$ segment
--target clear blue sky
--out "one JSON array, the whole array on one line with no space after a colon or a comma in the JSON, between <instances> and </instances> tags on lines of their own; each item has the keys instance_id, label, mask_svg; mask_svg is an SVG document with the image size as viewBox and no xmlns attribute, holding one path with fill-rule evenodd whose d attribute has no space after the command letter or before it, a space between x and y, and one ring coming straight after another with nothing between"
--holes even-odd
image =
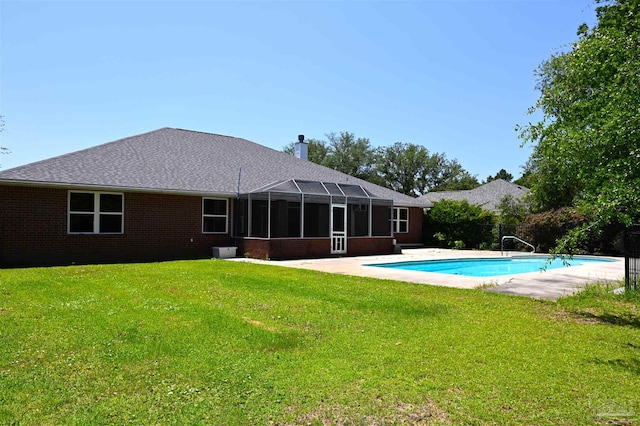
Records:
<instances>
[{"instance_id":1,"label":"clear blue sky","mask_svg":"<svg viewBox=\"0 0 640 426\"><path fill-rule=\"evenodd\" d=\"M514 126L532 119L525 112L538 98L533 71L543 61L575 40L578 25L596 21L593 0L481 1L226 1L175 2L171 1L62 1L0 1L0 113L7 123L0 144L11 149L11 154L0 156L0 167L5 169L167 126L242 137L279 150L299 134L322 139L327 132L345 130L370 139L374 146L386 146L398 141L422 145L432 152L443 152L481 180L503 168L518 177L531 149L521 149Z\"/></svg>"}]
</instances>

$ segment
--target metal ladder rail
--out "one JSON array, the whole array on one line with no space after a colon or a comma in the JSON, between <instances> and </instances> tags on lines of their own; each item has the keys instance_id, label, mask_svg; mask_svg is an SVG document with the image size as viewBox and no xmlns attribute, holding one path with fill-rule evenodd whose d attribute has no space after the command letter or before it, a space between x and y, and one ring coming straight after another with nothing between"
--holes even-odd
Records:
<instances>
[{"instance_id":1,"label":"metal ladder rail","mask_svg":"<svg viewBox=\"0 0 640 426\"><path fill-rule=\"evenodd\" d=\"M503 246L505 239L512 239L522 243L528 246L532 249L531 253L535 253L535 247L531 244L515 236L503 236L501 240L501 256L503 256Z\"/></svg>"}]
</instances>

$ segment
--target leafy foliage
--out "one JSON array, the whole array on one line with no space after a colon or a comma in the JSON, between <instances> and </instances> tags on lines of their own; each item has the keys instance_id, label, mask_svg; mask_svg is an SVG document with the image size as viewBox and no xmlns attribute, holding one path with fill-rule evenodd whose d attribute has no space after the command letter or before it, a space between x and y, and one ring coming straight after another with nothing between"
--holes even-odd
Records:
<instances>
[{"instance_id":1,"label":"leafy foliage","mask_svg":"<svg viewBox=\"0 0 640 426\"><path fill-rule=\"evenodd\" d=\"M415 197L434 190L448 190L471 189L479 185L477 178L471 175L455 160L450 160L442 153L430 153L427 148L414 144L398 142L390 146L373 149L368 138L358 138L352 133L344 131L337 133L326 133L327 141L313 139L309 139L309 161L316 163L397 191ZM283 152L294 154L294 142L284 147Z\"/></svg>"},{"instance_id":2,"label":"leafy foliage","mask_svg":"<svg viewBox=\"0 0 640 426\"><path fill-rule=\"evenodd\" d=\"M519 228L521 238L535 245L536 251L543 252L547 252L557 245L558 240L570 230L582 225L585 221L585 217L571 208L564 207L555 210L529 215L524 222L523 227Z\"/></svg>"},{"instance_id":3,"label":"leafy foliage","mask_svg":"<svg viewBox=\"0 0 640 426\"><path fill-rule=\"evenodd\" d=\"M461 166L454 158L449 165L445 175L431 190L432 192L443 191L469 190L481 186L476 176L472 175L461 167Z\"/></svg>"},{"instance_id":4,"label":"leafy foliage","mask_svg":"<svg viewBox=\"0 0 640 426\"><path fill-rule=\"evenodd\" d=\"M425 214L424 230L426 243L442 245L446 247L462 248L478 247L483 243L490 243L492 239L493 224L495 220L494 214L485 210L480 206L471 204L466 200L442 200L434 203L433 207Z\"/></svg>"},{"instance_id":5,"label":"leafy foliage","mask_svg":"<svg viewBox=\"0 0 640 426\"><path fill-rule=\"evenodd\" d=\"M453 186L457 184L461 187L467 179L473 179L477 184L477 179L471 177L460 165L456 160L448 160L444 154L438 153L430 154L426 147L407 143L397 142L389 147L382 147L377 150L376 163L376 171L381 184L396 191L413 196L418 196L432 190L448 185Z\"/></svg>"},{"instance_id":6,"label":"leafy foliage","mask_svg":"<svg viewBox=\"0 0 640 426\"><path fill-rule=\"evenodd\" d=\"M374 177L374 164L375 153L368 138L358 138L352 133L344 131L339 133L332 132L327 134L329 153L326 158L325 165L331 168L361 179L370 180Z\"/></svg>"},{"instance_id":7,"label":"leafy foliage","mask_svg":"<svg viewBox=\"0 0 640 426\"><path fill-rule=\"evenodd\" d=\"M588 223L588 217L579 209L565 207L555 210L529 215L517 230L518 235L527 241L535 245L537 251L557 253L556 246L567 235L571 235L574 231L583 227ZM619 254L622 250L622 241L624 225L616 221L609 224L597 232L591 228L590 232L586 232L582 238L573 245L567 248L566 253L575 254L579 253L586 254L606 253L611 254Z\"/></svg>"},{"instance_id":8,"label":"leafy foliage","mask_svg":"<svg viewBox=\"0 0 640 426\"><path fill-rule=\"evenodd\" d=\"M486 180L487 183L493 181L493 180L502 179L506 181L510 182L514 179L512 174L507 172L505 169L501 169L495 176L488 176Z\"/></svg>"},{"instance_id":9,"label":"leafy foliage","mask_svg":"<svg viewBox=\"0 0 640 426\"><path fill-rule=\"evenodd\" d=\"M308 139L308 160L310 161L359 178L375 182L376 178L374 170L375 152L368 138L358 138L352 133L344 131L337 133L333 132L326 134L327 141L315 139ZM290 154L294 154L294 147L295 143L292 142L284 147L283 151Z\"/></svg>"},{"instance_id":10,"label":"leafy foliage","mask_svg":"<svg viewBox=\"0 0 640 426\"><path fill-rule=\"evenodd\" d=\"M329 148L326 142L321 140L313 139L309 139L305 142L308 144L308 160L317 164L325 165L326 159L329 153ZM292 142L284 147L283 152L294 155L295 151L295 144L296 143Z\"/></svg>"},{"instance_id":11,"label":"leafy foliage","mask_svg":"<svg viewBox=\"0 0 640 426\"><path fill-rule=\"evenodd\" d=\"M536 177L535 168L533 164L533 160L529 159L526 164L522 167L523 171L521 176L517 179L513 183L523 186L527 188L531 188L535 185L536 181Z\"/></svg>"},{"instance_id":12,"label":"leafy foliage","mask_svg":"<svg viewBox=\"0 0 640 426\"><path fill-rule=\"evenodd\" d=\"M500 201L498 205L499 219L500 223L507 225L519 224L525 220L529 212L529 209L525 201L516 198L510 194L506 194Z\"/></svg>"},{"instance_id":13,"label":"leafy foliage","mask_svg":"<svg viewBox=\"0 0 640 426\"><path fill-rule=\"evenodd\" d=\"M608 225L618 221L628 225L640 218L640 88L640 2L636 0L619 0L615 1L596 1L601 4L596 8L598 23L591 29L584 24L578 30L578 39L569 51L552 57L541 64L537 71L540 98L529 111L542 113L542 120L519 128L522 141L534 144L534 151L531 158L531 169L535 176L532 187L532 195L538 209L543 210L578 205L585 214L586 221L559 241L555 251L561 253L574 249L591 235L602 232Z\"/></svg>"}]
</instances>

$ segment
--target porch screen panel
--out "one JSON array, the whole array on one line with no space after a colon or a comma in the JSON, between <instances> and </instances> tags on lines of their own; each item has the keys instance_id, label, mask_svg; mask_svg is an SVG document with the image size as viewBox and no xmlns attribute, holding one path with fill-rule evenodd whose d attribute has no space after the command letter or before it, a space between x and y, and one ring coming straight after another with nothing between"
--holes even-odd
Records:
<instances>
[{"instance_id":1,"label":"porch screen panel","mask_svg":"<svg viewBox=\"0 0 640 426\"><path fill-rule=\"evenodd\" d=\"M327 194L327 191L321 182L315 181L307 181L295 180L303 194Z\"/></svg>"},{"instance_id":2,"label":"porch screen panel","mask_svg":"<svg viewBox=\"0 0 640 426\"><path fill-rule=\"evenodd\" d=\"M344 195L336 183L331 183L325 182L324 184L326 188L331 195Z\"/></svg>"},{"instance_id":3,"label":"porch screen panel","mask_svg":"<svg viewBox=\"0 0 640 426\"><path fill-rule=\"evenodd\" d=\"M251 220L250 237L257 237L268 238L268 194L261 194L252 194L250 206L251 212Z\"/></svg>"},{"instance_id":4,"label":"porch screen panel","mask_svg":"<svg viewBox=\"0 0 640 426\"><path fill-rule=\"evenodd\" d=\"M369 232L369 198L356 198L350 197L348 200L348 211L347 222L348 236L353 237L359 237L368 236Z\"/></svg>"},{"instance_id":5,"label":"porch screen panel","mask_svg":"<svg viewBox=\"0 0 640 426\"><path fill-rule=\"evenodd\" d=\"M234 214L233 223L234 235L243 237L247 235L248 225L248 198L245 194L239 198L241 199L236 199L234 203Z\"/></svg>"},{"instance_id":6,"label":"porch screen panel","mask_svg":"<svg viewBox=\"0 0 640 426\"><path fill-rule=\"evenodd\" d=\"M347 198L343 196L332 196L331 199L332 204L346 204L347 200Z\"/></svg>"},{"instance_id":7,"label":"porch screen panel","mask_svg":"<svg viewBox=\"0 0 640 426\"><path fill-rule=\"evenodd\" d=\"M271 198L271 238L285 238L300 237L301 205L301 195L297 194L288 194L272 193Z\"/></svg>"},{"instance_id":8,"label":"porch screen panel","mask_svg":"<svg viewBox=\"0 0 640 426\"><path fill-rule=\"evenodd\" d=\"M380 200L372 199L372 236L391 236L392 214L393 206L391 200Z\"/></svg>"},{"instance_id":9,"label":"porch screen panel","mask_svg":"<svg viewBox=\"0 0 640 426\"><path fill-rule=\"evenodd\" d=\"M299 193L298 187L296 185L293 180L289 180L273 186L268 189L269 192L276 193Z\"/></svg>"},{"instance_id":10,"label":"porch screen panel","mask_svg":"<svg viewBox=\"0 0 640 426\"><path fill-rule=\"evenodd\" d=\"M363 190L363 188L358 185L357 185L340 184L340 187L346 196L351 197L368 197L367 193Z\"/></svg>"},{"instance_id":11,"label":"porch screen panel","mask_svg":"<svg viewBox=\"0 0 640 426\"><path fill-rule=\"evenodd\" d=\"M330 233L330 197L326 197L309 195L305 195L304 214L304 237L329 237Z\"/></svg>"}]
</instances>

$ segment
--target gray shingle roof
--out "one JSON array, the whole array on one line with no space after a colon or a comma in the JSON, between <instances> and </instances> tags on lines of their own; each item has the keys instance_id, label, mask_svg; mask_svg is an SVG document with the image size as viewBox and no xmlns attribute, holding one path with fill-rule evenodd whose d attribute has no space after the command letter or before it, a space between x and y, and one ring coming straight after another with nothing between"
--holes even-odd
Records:
<instances>
[{"instance_id":1,"label":"gray shingle roof","mask_svg":"<svg viewBox=\"0 0 640 426\"><path fill-rule=\"evenodd\" d=\"M466 200L470 203L482 206L484 210L497 211L501 199L506 195L510 195L519 200L529 191L528 188L500 179L498 179L471 190L432 192L422 195L419 199L432 203L443 200L458 200L456 201Z\"/></svg>"},{"instance_id":2,"label":"gray shingle roof","mask_svg":"<svg viewBox=\"0 0 640 426\"><path fill-rule=\"evenodd\" d=\"M237 193L239 172L241 168L240 193L252 192L269 184L290 179L313 180L360 185L375 197L392 199L395 205L425 207L431 206L428 201L414 198L293 156L240 138L173 128L163 128L151 132L129 137L83 150L6 170L0 172L0 183L7 183L90 187L126 190L161 191L176 193L183 193L233 195Z\"/></svg>"}]
</instances>

